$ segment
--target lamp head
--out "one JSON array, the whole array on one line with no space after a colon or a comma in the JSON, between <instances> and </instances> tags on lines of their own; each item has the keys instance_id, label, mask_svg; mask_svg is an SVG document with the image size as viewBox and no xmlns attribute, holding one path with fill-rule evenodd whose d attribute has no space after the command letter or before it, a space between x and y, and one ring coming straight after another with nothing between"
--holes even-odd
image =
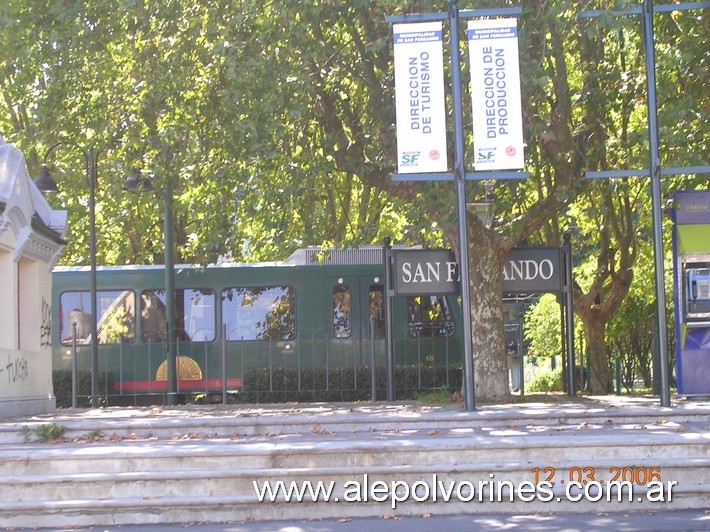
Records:
<instances>
[{"instance_id":1,"label":"lamp head","mask_svg":"<svg viewBox=\"0 0 710 532\"><path fill-rule=\"evenodd\" d=\"M59 190L57 184L51 176L49 170L45 164L43 164L40 171L38 176L34 180L34 182L37 187L43 194L52 193L57 193Z\"/></svg>"}]
</instances>

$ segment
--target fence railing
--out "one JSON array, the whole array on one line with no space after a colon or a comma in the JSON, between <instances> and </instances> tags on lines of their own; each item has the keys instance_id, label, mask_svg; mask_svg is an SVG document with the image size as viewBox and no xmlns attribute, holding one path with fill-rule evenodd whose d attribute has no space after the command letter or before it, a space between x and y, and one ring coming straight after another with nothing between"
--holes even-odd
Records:
<instances>
[{"instance_id":1,"label":"fence railing","mask_svg":"<svg viewBox=\"0 0 710 532\"><path fill-rule=\"evenodd\" d=\"M386 384L384 338L332 339L324 332L313 331L309 339L289 341L273 339L225 341L236 336L223 329L220 342L178 341L176 347L177 391L186 402L197 399L215 402L353 401L385 399ZM102 404L145 404L147 396L153 402L163 402L167 391L166 346L164 340L150 343L101 345L99 351L100 393ZM415 337L395 337L395 391L398 399L411 398L419 394L442 389L457 390L461 388L461 371L460 350L455 340L447 336L441 337L419 335ZM89 399L89 392L83 385L80 373L88 371L87 349L74 346L72 370L72 399L70 404L55 390L58 403L65 406ZM186 333L176 337L189 338Z\"/></svg>"}]
</instances>

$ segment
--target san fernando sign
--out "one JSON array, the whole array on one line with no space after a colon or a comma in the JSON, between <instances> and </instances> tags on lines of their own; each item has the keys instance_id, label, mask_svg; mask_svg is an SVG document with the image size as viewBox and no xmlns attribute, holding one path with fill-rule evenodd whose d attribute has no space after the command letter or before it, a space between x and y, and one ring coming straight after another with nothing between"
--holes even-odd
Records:
<instances>
[{"instance_id":1,"label":"san fernando sign","mask_svg":"<svg viewBox=\"0 0 710 532\"><path fill-rule=\"evenodd\" d=\"M446 250L395 250L394 255L394 290L396 295L458 294L460 290L459 270L453 252ZM557 248L515 248L506 255L502 271L502 293L527 293L560 292L562 287L561 249Z\"/></svg>"}]
</instances>

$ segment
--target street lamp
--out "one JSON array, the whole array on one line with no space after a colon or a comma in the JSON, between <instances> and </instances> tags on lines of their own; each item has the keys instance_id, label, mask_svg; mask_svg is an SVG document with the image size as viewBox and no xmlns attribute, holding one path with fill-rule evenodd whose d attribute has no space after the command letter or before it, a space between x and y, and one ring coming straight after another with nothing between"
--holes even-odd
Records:
<instances>
[{"instance_id":1,"label":"street lamp","mask_svg":"<svg viewBox=\"0 0 710 532\"><path fill-rule=\"evenodd\" d=\"M67 141L59 141L50 147L46 152L40 172L34 183L42 193L57 192L58 186L50 174L47 163L50 154L58 147L64 145L72 146L80 151L84 155L89 191L89 220L90 242L90 272L91 312L90 328L91 346L91 404L94 408L98 407L98 358L97 303L96 246L95 197L95 189L97 181L97 166L99 153L92 144L86 149L75 143Z\"/></svg>"},{"instance_id":2,"label":"street lamp","mask_svg":"<svg viewBox=\"0 0 710 532\"><path fill-rule=\"evenodd\" d=\"M164 192L164 241L165 295L166 319L167 336L166 341L167 381L167 405L173 405L177 404L177 343L176 335L177 329L175 306L174 242L173 229L173 194L172 183L169 179ZM134 174L127 179L124 185L125 189L134 192L142 192L153 188L150 181Z\"/></svg>"}]
</instances>

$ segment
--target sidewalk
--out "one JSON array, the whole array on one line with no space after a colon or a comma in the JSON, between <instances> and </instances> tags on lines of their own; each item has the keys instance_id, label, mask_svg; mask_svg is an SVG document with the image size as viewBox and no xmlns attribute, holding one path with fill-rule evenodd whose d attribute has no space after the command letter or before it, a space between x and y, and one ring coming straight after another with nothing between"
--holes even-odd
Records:
<instances>
[{"instance_id":1,"label":"sidewalk","mask_svg":"<svg viewBox=\"0 0 710 532\"><path fill-rule=\"evenodd\" d=\"M297 435L304 437L350 435L356 432L367 434L407 430L409 436L436 430L442 435L456 436L463 425L489 433L539 433L544 430L558 433L594 429L595 434L626 428L641 427L657 432L697 431L710 433L710 399L693 399L673 398L671 407L661 407L658 397L600 396L573 398L561 395L526 396L525 401L506 404L481 404L472 412L466 411L461 403L429 404L415 402L371 403L367 402L349 403L192 405L173 406L58 409L54 413L13 419L0 419L0 444L27 442L27 436L43 425L55 424L64 428L67 440L91 433L121 439L129 435L133 438L172 439L179 437L212 438L238 435L242 437Z\"/></svg>"}]
</instances>

